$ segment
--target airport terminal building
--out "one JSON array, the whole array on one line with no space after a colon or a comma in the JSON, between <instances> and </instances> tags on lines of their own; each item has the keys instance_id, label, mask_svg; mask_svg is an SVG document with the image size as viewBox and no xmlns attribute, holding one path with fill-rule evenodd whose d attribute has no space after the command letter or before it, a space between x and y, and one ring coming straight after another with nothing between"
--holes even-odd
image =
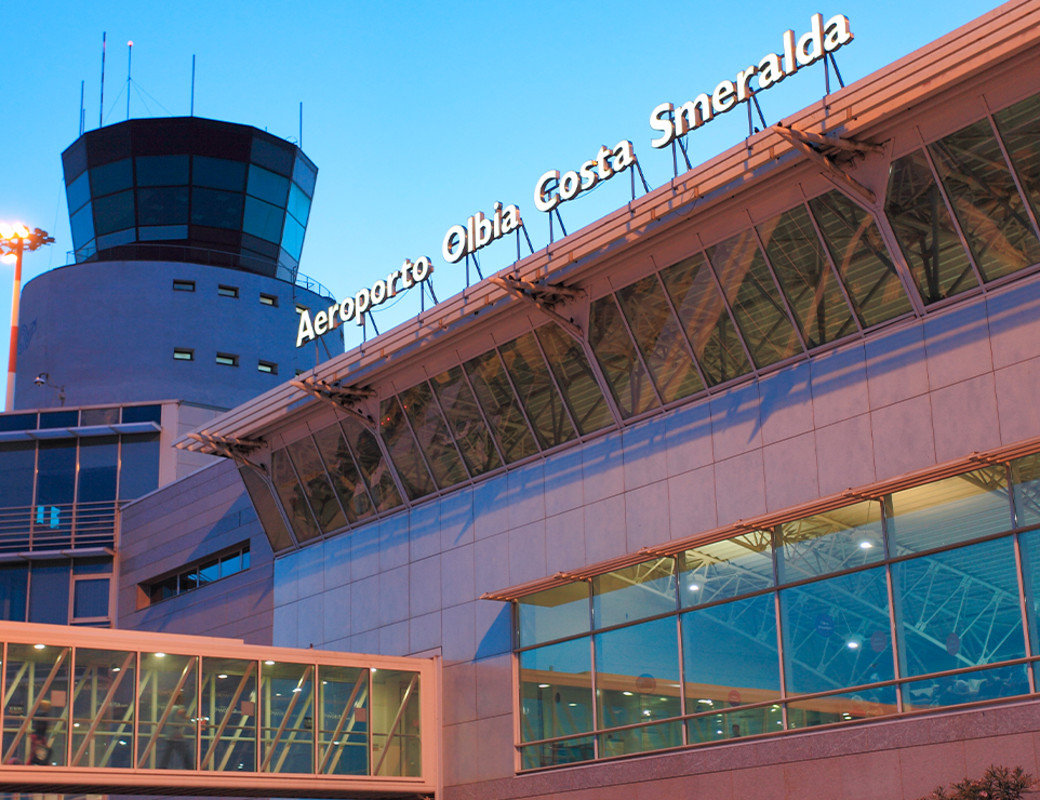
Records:
<instances>
[{"instance_id":1,"label":"airport terminal building","mask_svg":"<svg viewBox=\"0 0 1040 800\"><path fill-rule=\"evenodd\" d=\"M439 659L440 793L447 798L642 798L671 793L722 798L912 798L1001 762L1037 774L1040 696L1040 4L1016 0L823 100L393 329L211 419L177 446L223 459L133 502L120 511L117 627L174 632L210 631L260 644ZM249 552L252 563L225 578L211 565Z\"/></svg>"}]
</instances>

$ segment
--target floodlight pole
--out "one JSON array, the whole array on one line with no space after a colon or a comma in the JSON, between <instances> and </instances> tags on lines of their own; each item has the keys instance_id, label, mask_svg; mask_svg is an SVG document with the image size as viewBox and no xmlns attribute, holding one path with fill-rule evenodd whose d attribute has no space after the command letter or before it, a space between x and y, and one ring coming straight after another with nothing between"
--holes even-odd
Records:
<instances>
[{"instance_id":1,"label":"floodlight pole","mask_svg":"<svg viewBox=\"0 0 1040 800\"><path fill-rule=\"evenodd\" d=\"M14 254L15 258L15 267L13 281L11 327L5 410L13 411L18 344L20 301L20 291L23 253L27 249L32 251L55 240L38 227L31 232L23 225L10 226L0 222L0 255Z\"/></svg>"}]
</instances>

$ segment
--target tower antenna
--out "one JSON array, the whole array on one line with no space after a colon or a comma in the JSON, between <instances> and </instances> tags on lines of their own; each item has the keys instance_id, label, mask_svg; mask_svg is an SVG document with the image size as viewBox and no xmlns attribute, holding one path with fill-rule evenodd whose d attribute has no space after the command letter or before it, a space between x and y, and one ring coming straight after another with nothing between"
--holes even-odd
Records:
<instances>
[{"instance_id":1,"label":"tower antenna","mask_svg":"<svg viewBox=\"0 0 1040 800\"><path fill-rule=\"evenodd\" d=\"M131 39L128 43L128 62L127 85L126 87L127 91L127 104L126 119L129 120L130 116L131 73L132 59L132 52L133 42Z\"/></svg>"},{"instance_id":2,"label":"tower antenna","mask_svg":"<svg viewBox=\"0 0 1040 800\"><path fill-rule=\"evenodd\" d=\"M99 119L99 128L103 126L103 108L104 86L105 59L106 47L106 42L107 32L103 32L101 66L100 98Z\"/></svg>"},{"instance_id":3,"label":"tower antenna","mask_svg":"<svg viewBox=\"0 0 1040 800\"><path fill-rule=\"evenodd\" d=\"M84 95L85 87L85 81L81 80L81 93L79 113L79 136L82 136L84 132L85 120Z\"/></svg>"},{"instance_id":4,"label":"tower antenna","mask_svg":"<svg viewBox=\"0 0 1040 800\"><path fill-rule=\"evenodd\" d=\"M303 148L303 140L302 136L303 124L303 101L300 101L299 106L299 149L302 150Z\"/></svg>"},{"instance_id":5,"label":"tower antenna","mask_svg":"<svg viewBox=\"0 0 1040 800\"><path fill-rule=\"evenodd\" d=\"M196 56L194 53L192 57L191 84L190 105L190 116L194 116L195 85L196 67Z\"/></svg>"}]
</instances>

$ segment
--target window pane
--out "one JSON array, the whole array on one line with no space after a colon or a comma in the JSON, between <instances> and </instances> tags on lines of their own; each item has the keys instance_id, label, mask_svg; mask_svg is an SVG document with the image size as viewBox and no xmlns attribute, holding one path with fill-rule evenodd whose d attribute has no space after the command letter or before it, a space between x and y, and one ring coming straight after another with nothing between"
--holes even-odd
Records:
<instances>
[{"instance_id":1,"label":"window pane","mask_svg":"<svg viewBox=\"0 0 1040 800\"><path fill-rule=\"evenodd\" d=\"M885 552L881 516L881 504L877 501L866 501L814 516L782 524L779 528L779 546L776 552L779 579L782 583L824 575L883 560Z\"/></svg>"},{"instance_id":2,"label":"window pane","mask_svg":"<svg viewBox=\"0 0 1040 800\"><path fill-rule=\"evenodd\" d=\"M775 599L771 593L685 613L681 618L683 644L687 713L718 712L737 706L769 701L780 696L779 656L777 646ZM765 730L748 730L747 724L740 726L744 735ZM726 733L728 739L733 732L731 727Z\"/></svg>"},{"instance_id":3,"label":"window pane","mask_svg":"<svg viewBox=\"0 0 1040 800\"><path fill-rule=\"evenodd\" d=\"M996 123L1024 190L1031 203L1035 215L1040 212L1040 95L1035 95L995 114Z\"/></svg>"},{"instance_id":4,"label":"window pane","mask_svg":"<svg viewBox=\"0 0 1040 800\"><path fill-rule=\"evenodd\" d=\"M901 555L972 539L1011 528L1011 515L1004 467L987 467L982 469L894 493L889 499L889 527L892 555Z\"/></svg>"},{"instance_id":5,"label":"window pane","mask_svg":"<svg viewBox=\"0 0 1040 800\"><path fill-rule=\"evenodd\" d=\"M1022 269L1040 261L1040 245L1027 214L1023 200L1019 194L995 138L989 121L984 119L929 145L935 164L984 280L991 280Z\"/></svg>"},{"instance_id":6,"label":"window pane","mask_svg":"<svg viewBox=\"0 0 1040 800\"><path fill-rule=\"evenodd\" d=\"M649 377L638 357L612 295L608 295L593 302L591 306L589 328L589 342L617 404L621 415L626 418L642 413L658 405Z\"/></svg>"},{"instance_id":7,"label":"window pane","mask_svg":"<svg viewBox=\"0 0 1040 800\"><path fill-rule=\"evenodd\" d=\"M126 423L137 422L153 422L157 424L161 424L161 405L140 405L136 406L126 406L122 408L122 422Z\"/></svg>"},{"instance_id":8,"label":"window pane","mask_svg":"<svg viewBox=\"0 0 1040 800\"><path fill-rule=\"evenodd\" d=\"M677 564L673 557L663 557L605 574L593 577L593 611L596 628L601 628L675 611L677 606L675 569Z\"/></svg>"},{"instance_id":9,"label":"window pane","mask_svg":"<svg viewBox=\"0 0 1040 800\"><path fill-rule=\"evenodd\" d=\"M585 732L592 729L592 704L590 642L587 637L522 652L519 656L521 699L521 741L533 741Z\"/></svg>"},{"instance_id":10,"label":"window pane","mask_svg":"<svg viewBox=\"0 0 1040 800\"><path fill-rule=\"evenodd\" d=\"M108 408L81 409L81 424L85 426L117 424L120 418L120 411L119 407L112 407Z\"/></svg>"},{"instance_id":11,"label":"window pane","mask_svg":"<svg viewBox=\"0 0 1040 800\"><path fill-rule=\"evenodd\" d=\"M69 621L69 605L70 561L60 562L38 562L32 565L30 575L29 613L28 622L67 625Z\"/></svg>"},{"instance_id":12,"label":"window pane","mask_svg":"<svg viewBox=\"0 0 1040 800\"><path fill-rule=\"evenodd\" d=\"M452 368L432 378L430 382L436 394L471 474L478 475L501 466L501 461L490 431L484 422L477 403L460 367Z\"/></svg>"},{"instance_id":13,"label":"window pane","mask_svg":"<svg viewBox=\"0 0 1040 800\"><path fill-rule=\"evenodd\" d=\"M108 194L131 187L133 183L133 175L131 161L127 158L90 169L92 193L95 197Z\"/></svg>"},{"instance_id":14,"label":"window pane","mask_svg":"<svg viewBox=\"0 0 1040 800\"><path fill-rule=\"evenodd\" d=\"M67 442L41 442L39 446L37 505L52 505L71 504L74 499L76 460L75 439Z\"/></svg>"},{"instance_id":15,"label":"window pane","mask_svg":"<svg viewBox=\"0 0 1040 800\"><path fill-rule=\"evenodd\" d=\"M77 210L90 200L89 178L89 174L85 172L67 186L67 200L69 212L73 212Z\"/></svg>"},{"instance_id":16,"label":"window pane","mask_svg":"<svg viewBox=\"0 0 1040 800\"><path fill-rule=\"evenodd\" d=\"M198 673L198 657L158 653L141 652L140 657L140 678L138 690L138 714L137 767L155 769L195 769L198 763L196 755L196 737L198 713L198 698L196 684Z\"/></svg>"},{"instance_id":17,"label":"window pane","mask_svg":"<svg viewBox=\"0 0 1040 800\"><path fill-rule=\"evenodd\" d=\"M901 661L905 662L906 675L917 675L972 666L980 666L1025 656L1013 544L1009 537L896 563L893 567L893 584L901 619L899 627Z\"/></svg>"},{"instance_id":18,"label":"window pane","mask_svg":"<svg viewBox=\"0 0 1040 800\"><path fill-rule=\"evenodd\" d=\"M406 492L412 500L435 491L437 487L430 475L423 457L410 430L399 405L397 398L392 397L380 403L380 431Z\"/></svg>"},{"instance_id":19,"label":"window pane","mask_svg":"<svg viewBox=\"0 0 1040 800\"><path fill-rule=\"evenodd\" d=\"M288 202L288 211L301 225L306 225L308 219L311 200L302 190L297 184L293 183L290 188Z\"/></svg>"},{"instance_id":20,"label":"window pane","mask_svg":"<svg viewBox=\"0 0 1040 800\"><path fill-rule=\"evenodd\" d=\"M668 403L701 391L704 387L688 351L681 327L671 309L656 275L651 275L618 291L617 296L634 338L664 402Z\"/></svg>"},{"instance_id":21,"label":"window pane","mask_svg":"<svg viewBox=\"0 0 1040 800\"><path fill-rule=\"evenodd\" d=\"M120 499L134 499L158 488L159 454L159 434L143 434L121 437Z\"/></svg>"},{"instance_id":22,"label":"window pane","mask_svg":"<svg viewBox=\"0 0 1040 800\"><path fill-rule=\"evenodd\" d=\"M0 443L0 509L20 507L27 508L33 504L33 489L36 453L35 443L30 442L13 442L9 443Z\"/></svg>"},{"instance_id":23,"label":"window pane","mask_svg":"<svg viewBox=\"0 0 1040 800\"><path fill-rule=\"evenodd\" d=\"M164 156L148 156L136 158L136 173L138 186L168 186L183 185L189 183L189 155L166 155Z\"/></svg>"},{"instance_id":24,"label":"window pane","mask_svg":"<svg viewBox=\"0 0 1040 800\"><path fill-rule=\"evenodd\" d=\"M93 217L92 204L87 203L87 205L70 215L70 220L71 230L77 250L84 247L87 243L93 240L95 236L93 221Z\"/></svg>"},{"instance_id":25,"label":"window pane","mask_svg":"<svg viewBox=\"0 0 1040 800\"><path fill-rule=\"evenodd\" d=\"M272 451L272 478L284 510L298 541L302 542L319 536L319 530L312 516L303 490L298 482L285 449Z\"/></svg>"},{"instance_id":26,"label":"window pane","mask_svg":"<svg viewBox=\"0 0 1040 800\"><path fill-rule=\"evenodd\" d=\"M289 547L293 544L267 483L250 467L242 466L239 471L258 517L274 552L278 552Z\"/></svg>"},{"instance_id":27,"label":"window pane","mask_svg":"<svg viewBox=\"0 0 1040 800\"><path fill-rule=\"evenodd\" d=\"M876 568L782 590L780 596L786 686L789 694L814 693L894 679L894 671L887 583L885 568Z\"/></svg>"},{"instance_id":28,"label":"window pane","mask_svg":"<svg viewBox=\"0 0 1040 800\"><path fill-rule=\"evenodd\" d=\"M534 769L540 767L568 764L591 760L594 756L594 738L590 736L586 736L520 747L522 762L521 769Z\"/></svg>"},{"instance_id":29,"label":"window pane","mask_svg":"<svg viewBox=\"0 0 1040 800\"><path fill-rule=\"evenodd\" d=\"M399 399L405 409L421 448L426 457L438 486L445 488L467 480L468 476L435 401L428 383L421 383L401 393Z\"/></svg>"},{"instance_id":30,"label":"window pane","mask_svg":"<svg viewBox=\"0 0 1040 800\"><path fill-rule=\"evenodd\" d=\"M348 418L341 421L341 425L358 466L369 488L377 510L382 511L401 505L402 501L392 475L384 460L379 445L374 436L358 422Z\"/></svg>"},{"instance_id":31,"label":"window pane","mask_svg":"<svg viewBox=\"0 0 1040 800\"><path fill-rule=\"evenodd\" d=\"M227 190L231 192L241 192L245 185L246 163L224 159L206 157L195 155L193 159L193 167L192 184L199 186Z\"/></svg>"},{"instance_id":32,"label":"window pane","mask_svg":"<svg viewBox=\"0 0 1040 800\"><path fill-rule=\"evenodd\" d=\"M801 352L801 347L752 230L747 230L709 249L707 253L755 363L761 368Z\"/></svg>"},{"instance_id":33,"label":"window pane","mask_svg":"<svg viewBox=\"0 0 1040 800\"><path fill-rule=\"evenodd\" d=\"M69 697L70 648L49 644L39 650L30 644L10 643L7 648L4 729L4 749L16 754L25 763L40 765L65 765L68 725L63 713ZM16 714L15 709L22 709L21 714Z\"/></svg>"},{"instance_id":34,"label":"window pane","mask_svg":"<svg viewBox=\"0 0 1040 800\"><path fill-rule=\"evenodd\" d=\"M313 773L314 743L313 719L314 715L314 667L310 665L282 663L262 665L260 693L265 699L262 710L266 712L261 719L261 771L284 773Z\"/></svg>"},{"instance_id":35,"label":"window pane","mask_svg":"<svg viewBox=\"0 0 1040 800\"><path fill-rule=\"evenodd\" d=\"M346 512L348 520L353 522L372 513L372 507L363 482L347 446L340 429L337 425L332 425L314 434L315 441L332 480L332 484Z\"/></svg>"},{"instance_id":36,"label":"window pane","mask_svg":"<svg viewBox=\"0 0 1040 800\"><path fill-rule=\"evenodd\" d=\"M308 162L307 158L301 158L298 152L297 157L293 166L292 177L293 181L298 184L305 194L309 197L313 197L316 179L316 168Z\"/></svg>"},{"instance_id":37,"label":"window pane","mask_svg":"<svg viewBox=\"0 0 1040 800\"><path fill-rule=\"evenodd\" d=\"M865 328L911 311L911 305L873 217L835 189L808 202L849 296Z\"/></svg>"},{"instance_id":38,"label":"window pane","mask_svg":"<svg viewBox=\"0 0 1040 800\"><path fill-rule=\"evenodd\" d=\"M538 328L536 332L552 371L582 435L599 430L613 423L613 417L581 346L553 323Z\"/></svg>"},{"instance_id":39,"label":"window pane","mask_svg":"<svg viewBox=\"0 0 1040 800\"><path fill-rule=\"evenodd\" d=\"M750 372L751 368L733 322L727 311L703 254L698 254L661 271L661 277L670 295L706 379L711 386Z\"/></svg>"},{"instance_id":40,"label":"window pane","mask_svg":"<svg viewBox=\"0 0 1040 800\"><path fill-rule=\"evenodd\" d=\"M75 684L72 694L72 765L85 767L132 768L132 733L134 723L136 652L88 649L80 647L75 652Z\"/></svg>"},{"instance_id":41,"label":"window pane","mask_svg":"<svg viewBox=\"0 0 1040 800\"><path fill-rule=\"evenodd\" d=\"M227 229L237 229L241 225L243 204L242 195L210 189L193 188L191 195L191 222L194 224Z\"/></svg>"},{"instance_id":42,"label":"window pane","mask_svg":"<svg viewBox=\"0 0 1040 800\"><path fill-rule=\"evenodd\" d=\"M74 582L73 610L73 617L77 619L108 617L109 605L109 578L101 579L82 579Z\"/></svg>"},{"instance_id":43,"label":"window pane","mask_svg":"<svg viewBox=\"0 0 1040 800\"><path fill-rule=\"evenodd\" d=\"M673 615L664 618L594 635L596 664L599 729L652 722L681 715L677 620Z\"/></svg>"},{"instance_id":44,"label":"window pane","mask_svg":"<svg viewBox=\"0 0 1040 800\"><path fill-rule=\"evenodd\" d=\"M363 668L319 665L319 711L315 718L318 722L319 774L369 775L369 740L367 719L370 713L368 686L370 671Z\"/></svg>"},{"instance_id":45,"label":"window pane","mask_svg":"<svg viewBox=\"0 0 1040 800\"><path fill-rule=\"evenodd\" d=\"M520 396L521 401L542 448L548 448L574 439L577 435L561 398L554 385L533 333L528 333L500 347L500 351L503 362Z\"/></svg>"},{"instance_id":46,"label":"window pane","mask_svg":"<svg viewBox=\"0 0 1040 800\"><path fill-rule=\"evenodd\" d=\"M252 661L204 657L202 663L203 708L213 709L213 717L201 729L201 766L202 770L227 771L256 771L257 663Z\"/></svg>"},{"instance_id":47,"label":"window pane","mask_svg":"<svg viewBox=\"0 0 1040 800\"><path fill-rule=\"evenodd\" d=\"M835 694L787 703L788 713L788 729L796 729L866 718L874 718L897 713L896 690L895 685L875 688Z\"/></svg>"},{"instance_id":48,"label":"window pane","mask_svg":"<svg viewBox=\"0 0 1040 800\"><path fill-rule=\"evenodd\" d=\"M139 225L147 226L154 225L164 226L170 224L188 222L188 187L162 187L142 188L138 190L138 217Z\"/></svg>"},{"instance_id":49,"label":"window pane","mask_svg":"<svg viewBox=\"0 0 1040 800\"><path fill-rule=\"evenodd\" d=\"M281 243L281 247L294 259L299 259L301 253L304 240L305 230L303 226L291 217L287 215L285 222Z\"/></svg>"},{"instance_id":50,"label":"window pane","mask_svg":"<svg viewBox=\"0 0 1040 800\"><path fill-rule=\"evenodd\" d=\"M328 479L314 443L308 436L287 446L286 450L292 460L310 506L323 533L328 533L346 525L346 519Z\"/></svg>"},{"instance_id":51,"label":"window pane","mask_svg":"<svg viewBox=\"0 0 1040 800\"><path fill-rule=\"evenodd\" d=\"M537 453L538 447L519 407L519 403L509 383L496 351L492 350L465 363L464 367L471 381L476 395L507 462L512 462Z\"/></svg>"},{"instance_id":52,"label":"window pane","mask_svg":"<svg viewBox=\"0 0 1040 800\"><path fill-rule=\"evenodd\" d=\"M289 179L252 164L249 169L247 188L249 194L276 205L285 207L289 184Z\"/></svg>"},{"instance_id":53,"label":"window pane","mask_svg":"<svg viewBox=\"0 0 1040 800\"><path fill-rule=\"evenodd\" d=\"M739 738L745 736L778 731L782 729L783 722L781 706L777 703L768 706L711 714L690 719L687 723L689 743L693 744Z\"/></svg>"},{"instance_id":54,"label":"window pane","mask_svg":"<svg viewBox=\"0 0 1040 800\"><path fill-rule=\"evenodd\" d=\"M26 618L26 612L28 593L28 579L29 567L25 565L0 565L0 619L12 621L24 622Z\"/></svg>"},{"instance_id":55,"label":"window pane","mask_svg":"<svg viewBox=\"0 0 1040 800\"><path fill-rule=\"evenodd\" d=\"M766 253L808 346L814 347L856 332L856 325L804 205L800 205L758 226L759 233L765 245Z\"/></svg>"},{"instance_id":56,"label":"window pane","mask_svg":"<svg viewBox=\"0 0 1040 800\"><path fill-rule=\"evenodd\" d=\"M79 486L77 498L79 503L114 501L117 495L118 455L118 441L116 437L103 437L96 439L80 439Z\"/></svg>"},{"instance_id":57,"label":"window pane","mask_svg":"<svg viewBox=\"0 0 1040 800\"><path fill-rule=\"evenodd\" d=\"M904 684L904 710L908 711L957 705L965 703L1024 695L1030 693L1025 664L984 670Z\"/></svg>"},{"instance_id":58,"label":"window pane","mask_svg":"<svg viewBox=\"0 0 1040 800\"><path fill-rule=\"evenodd\" d=\"M95 197L93 203L95 215L95 228L97 236L134 227L135 223L134 196L134 191L126 191L120 193L99 198Z\"/></svg>"},{"instance_id":59,"label":"window pane","mask_svg":"<svg viewBox=\"0 0 1040 800\"><path fill-rule=\"evenodd\" d=\"M1031 652L1035 654L1040 652L1040 530L1035 530L1023 534L1019 537L1021 546L1024 592L1026 600L1026 614L1028 623L1031 646Z\"/></svg>"},{"instance_id":60,"label":"window pane","mask_svg":"<svg viewBox=\"0 0 1040 800\"><path fill-rule=\"evenodd\" d=\"M517 603L519 645L523 647L590 631L589 586L585 581L567 584L520 598Z\"/></svg>"},{"instance_id":61,"label":"window pane","mask_svg":"<svg viewBox=\"0 0 1040 800\"><path fill-rule=\"evenodd\" d=\"M1040 523L1040 453L1011 462L1017 527L1029 527Z\"/></svg>"},{"instance_id":62,"label":"window pane","mask_svg":"<svg viewBox=\"0 0 1040 800\"><path fill-rule=\"evenodd\" d=\"M270 242L280 242L284 213L283 209L255 198L247 196L245 200L245 210L242 227L244 232L251 234Z\"/></svg>"},{"instance_id":63,"label":"window pane","mask_svg":"<svg viewBox=\"0 0 1040 800\"><path fill-rule=\"evenodd\" d=\"M681 554L679 584L680 600L683 607L696 606L773 586L773 562L771 552L771 534L767 531L756 531L688 550Z\"/></svg>"},{"instance_id":64,"label":"window pane","mask_svg":"<svg viewBox=\"0 0 1040 800\"><path fill-rule=\"evenodd\" d=\"M955 230L923 151L918 150L892 162L890 172L885 210L924 302L930 303L976 287L977 282L967 255Z\"/></svg>"}]
</instances>

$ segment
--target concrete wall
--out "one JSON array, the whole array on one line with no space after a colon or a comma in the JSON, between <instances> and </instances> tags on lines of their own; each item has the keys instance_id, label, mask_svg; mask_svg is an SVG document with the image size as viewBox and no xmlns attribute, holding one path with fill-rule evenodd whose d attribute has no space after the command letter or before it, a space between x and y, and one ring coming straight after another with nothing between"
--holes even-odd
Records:
<instances>
[{"instance_id":1,"label":"concrete wall","mask_svg":"<svg viewBox=\"0 0 1040 800\"><path fill-rule=\"evenodd\" d=\"M440 651L444 658L444 737L446 797L552 796L573 788L576 797L657 796L666 789L737 798L805 797L815 792L827 797L917 797L941 782L978 772L1000 755L1035 772L1034 741L1038 706L1030 705L1004 727L984 728L1010 712L989 710L871 724L828 733L793 734L774 741L725 744L691 751L514 777L514 695L509 608L480 598L481 593L528 581L885 479L1040 434L1040 279L1034 276L1000 290L826 354L507 473L281 558L274 565L274 644L400 655ZM937 732L952 724L946 746ZM978 745L966 741L976 735L993 738Z\"/></svg>"},{"instance_id":2,"label":"concrete wall","mask_svg":"<svg viewBox=\"0 0 1040 800\"><path fill-rule=\"evenodd\" d=\"M242 271L188 263L110 261L85 263L54 269L31 280L22 291L20 319L23 328L17 372L15 408L27 408L53 404L53 388L34 386L33 377L46 371L52 384L65 387L67 405L166 399L180 399L228 409L282 383L299 368L304 369L342 351L341 331L325 336L321 347L295 348L298 320L296 302L315 309L328 305L318 295L286 282ZM239 356L237 368L216 364L216 352ZM173 348L194 349L194 361L174 361ZM195 292L173 291L173 280L195 281ZM257 368L258 359L278 364L278 374L260 373ZM219 296L218 285L238 287L239 298ZM260 292L278 297L277 307L259 303Z\"/></svg>"},{"instance_id":3,"label":"concrete wall","mask_svg":"<svg viewBox=\"0 0 1040 800\"><path fill-rule=\"evenodd\" d=\"M126 506L121 515L117 627L144 630L238 638L252 644L271 644L273 559L271 551L233 462L221 461ZM246 541L250 542L250 569L192 591L140 609L139 585Z\"/></svg>"}]
</instances>

